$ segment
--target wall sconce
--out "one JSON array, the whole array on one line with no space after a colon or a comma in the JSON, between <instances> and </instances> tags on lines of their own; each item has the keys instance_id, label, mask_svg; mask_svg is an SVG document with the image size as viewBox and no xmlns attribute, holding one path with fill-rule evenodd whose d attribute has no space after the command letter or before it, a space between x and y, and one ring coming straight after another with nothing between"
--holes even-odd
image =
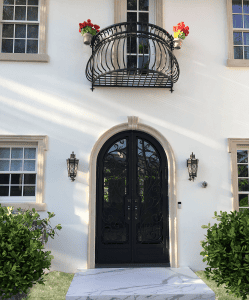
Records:
<instances>
[{"instance_id":1,"label":"wall sconce","mask_svg":"<svg viewBox=\"0 0 249 300\"><path fill-rule=\"evenodd\" d=\"M73 151L72 154L71 154L69 159L66 160L67 162L68 177L72 178L71 179L71 181L74 181L77 174L78 165L79 161L79 159L76 159L76 156Z\"/></svg>"},{"instance_id":2,"label":"wall sconce","mask_svg":"<svg viewBox=\"0 0 249 300\"><path fill-rule=\"evenodd\" d=\"M192 154L190 155L190 159L187 160L187 165L190 179L189 177L190 182L193 179L194 182L194 178L197 177L198 162L199 160L195 158L195 156L192 151Z\"/></svg>"}]
</instances>

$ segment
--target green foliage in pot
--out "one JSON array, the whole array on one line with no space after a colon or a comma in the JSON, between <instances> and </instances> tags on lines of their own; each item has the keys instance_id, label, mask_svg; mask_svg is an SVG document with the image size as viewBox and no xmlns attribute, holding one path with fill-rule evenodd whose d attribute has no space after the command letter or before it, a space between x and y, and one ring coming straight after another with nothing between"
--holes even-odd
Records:
<instances>
[{"instance_id":1,"label":"green foliage in pot","mask_svg":"<svg viewBox=\"0 0 249 300\"><path fill-rule=\"evenodd\" d=\"M203 262L207 261L209 268L205 268L205 273L208 279L213 275L212 279L216 281L218 286L225 283L227 292L230 291L229 295L233 294L237 297L243 297L240 299L245 300L249 294L249 210L245 210L239 212L235 211L230 214L220 211L221 215L217 216L217 212L215 211L213 219L217 218L218 221L222 222L217 226L216 222L211 228L210 224L201 226L203 228L208 228L206 238L207 236L207 241L200 241L201 244L205 251L203 251L200 254L207 257L203 259ZM210 271L212 267L214 270Z\"/></svg>"},{"instance_id":2,"label":"green foliage in pot","mask_svg":"<svg viewBox=\"0 0 249 300\"><path fill-rule=\"evenodd\" d=\"M16 215L8 214L8 209L0 206L0 216L1 220L0 225L0 297L1 295L3 300L17 294L28 293L28 289L32 287L34 283L44 284L44 280L40 278L44 275L48 276L44 274L43 270L50 267L53 256L49 255L52 251L43 252L44 247L39 239L41 236L41 229L36 229L32 231L28 228L32 226L39 216L39 214L35 212L35 208L32 209L33 214L27 211L25 213ZM46 220L37 221L38 225L39 225ZM49 212L49 219L54 215ZM56 226L60 231L61 227L60 224Z\"/></svg>"}]
</instances>

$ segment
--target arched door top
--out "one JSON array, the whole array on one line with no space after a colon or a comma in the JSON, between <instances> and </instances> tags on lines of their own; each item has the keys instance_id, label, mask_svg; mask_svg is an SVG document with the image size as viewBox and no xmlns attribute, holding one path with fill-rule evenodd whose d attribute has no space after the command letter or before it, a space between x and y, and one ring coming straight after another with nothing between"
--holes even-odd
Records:
<instances>
[{"instance_id":1,"label":"arched door top","mask_svg":"<svg viewBox=\"0 0 249 300\"><path fill-rule=\"evenodd\" d=\"M90 160L89 204L89 224L88 247L88 262L87 267L88 269L95 268L95 246L96 230L95 226L96 220L96 172L98 155L101 149L106 142L108 140L114 135L120 132L130 130L135 130L147 133L156 139L158 143L162 146L163 150L166 154L168 165L168 189L169 211L169 245L170 267L178 267L177 232L177 223L176 180L176 176L175 159L173 151L170 145L163 135L153 128L147 125L140 123L138 117L131 116L133 117L128 117L128 122L113 127L102 135L95 144L92 150Z\"/></svg>"}]
</instances>

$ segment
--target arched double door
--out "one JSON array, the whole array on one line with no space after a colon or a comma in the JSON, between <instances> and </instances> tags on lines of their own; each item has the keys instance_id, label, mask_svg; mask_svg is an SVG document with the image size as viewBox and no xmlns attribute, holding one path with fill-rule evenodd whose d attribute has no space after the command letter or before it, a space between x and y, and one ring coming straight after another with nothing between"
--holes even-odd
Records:
<instances>
[{"instance_id":1,"label":"arched double door","mask_svg":"<svg viewBox=\"0 0 249 300\"><path fill-rule=\"evenodd\" d=\"M111 137L103 146L99 153L97 163L96 219L95 264L119 264L142 263L169 263L168 193L168 169L167 158L163 149L159 142L151 136L143 132L130 130L121 132Z\"/></svg>"}]
</instances>

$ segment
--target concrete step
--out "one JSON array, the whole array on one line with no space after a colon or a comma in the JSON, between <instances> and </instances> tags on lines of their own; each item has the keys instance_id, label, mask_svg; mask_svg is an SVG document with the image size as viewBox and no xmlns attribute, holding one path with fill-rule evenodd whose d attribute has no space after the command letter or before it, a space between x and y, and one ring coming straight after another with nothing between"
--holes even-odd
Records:
<instances>
[{"instance_id":1,"label":"concrete step","mask_svg":"<svg viewBox=\"0 0 249 300\"><path fill-rule=\"evenodd\" d=\"M155 300L166 300L164 299L175 300L215 300L215 294L189 267L178 268L156 267L151 267L149 268L101 268L82 270L75 274L66 296L66 300L90 300L110 300L108 299L123 300L144 300L148 298Z\"/></svg>"}]
</instances>

